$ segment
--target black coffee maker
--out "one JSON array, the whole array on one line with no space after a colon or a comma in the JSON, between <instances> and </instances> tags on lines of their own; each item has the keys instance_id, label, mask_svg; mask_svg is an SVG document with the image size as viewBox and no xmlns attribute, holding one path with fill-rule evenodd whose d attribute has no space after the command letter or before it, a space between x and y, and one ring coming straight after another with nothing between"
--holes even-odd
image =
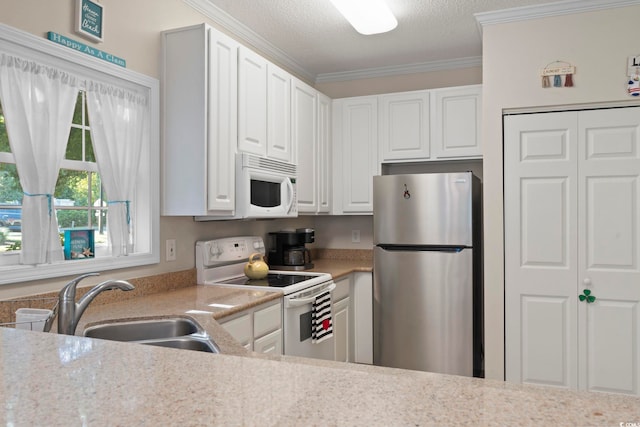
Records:
<instances>
[{"instance_id":1,"label":"black coffee maker","mask_svg":"<svg viewBox=\"0 0 640 427\"><path fill-rule=\"evenodd\" d=\"M269 233L269 245L268 260L269 268L275 270L304 270L313 268L313 266L309 249L305 248L305 243L313 243L315 239L314 229L301 228L294 231L282 231Z\"/></svg>"}]
</instances>

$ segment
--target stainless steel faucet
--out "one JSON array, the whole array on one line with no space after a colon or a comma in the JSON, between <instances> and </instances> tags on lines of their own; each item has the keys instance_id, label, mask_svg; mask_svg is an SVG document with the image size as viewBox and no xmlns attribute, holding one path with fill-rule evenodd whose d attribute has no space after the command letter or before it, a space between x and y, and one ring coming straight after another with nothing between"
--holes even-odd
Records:
<instances>
[{"instance_id":1,"label":"stainless steel faucet","mask_svg":"<svg viewBox=\"0 0 640 427\"><path fill-rule=\"evenodd\" d=\"M75 301L76 287L81 280L86 277L99 275L99 273L89 273L77 277L68 283L59 293L58 312L58 334L74 335L78 323L80 318L90 303L94 300L97 295L106 290L115 289L126 291L134 290L134 286L128 282L123 280L109 280L101 283L95 286L91 289L76 303Z\"/></svg>"}]
</instances>

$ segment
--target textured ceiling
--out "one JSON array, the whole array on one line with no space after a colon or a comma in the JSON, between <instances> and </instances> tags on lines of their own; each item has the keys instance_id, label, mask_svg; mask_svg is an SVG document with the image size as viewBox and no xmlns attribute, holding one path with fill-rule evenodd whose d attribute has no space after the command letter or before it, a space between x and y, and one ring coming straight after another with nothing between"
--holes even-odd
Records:
<instances>
[{"instance_id":1,"label":"textured ceiling","mask_svg":"<svg viewBox=\"0 0 640 427\"><path fill-rule=\"evenodd\" d=\"M549 0L386 0L398 20L398 27L389 33L366 36L358 34L328 0L206 0L211 4L225 12L277 49L283 52L310 76L422 63L454 60L464 58L480 57L482 53L481 36L473 14L517 7L554 3Z\"/></svg>"}]
</instances>

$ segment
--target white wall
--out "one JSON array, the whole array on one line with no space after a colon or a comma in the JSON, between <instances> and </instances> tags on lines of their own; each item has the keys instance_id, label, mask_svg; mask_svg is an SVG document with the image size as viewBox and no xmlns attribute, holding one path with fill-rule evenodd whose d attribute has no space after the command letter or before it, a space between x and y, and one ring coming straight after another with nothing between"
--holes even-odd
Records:
<instances>
[{"instance_id":1,"label":"white wall","mask_svg":"<svg viewBox=\"0 0 640 427\"><path fill-rule=\"evenodd\" d=\"M560 110L564 105L577 105L602 102L628 102L638 104L638 100L633 101L626 93L626 70L627 58L640 53L638 21L640 6L621 8L512 23L487 26L483 32L483 121L485 221L485 286L486 376L492 378L504 378L504 347L503 176L502 114L504 110L528 107L549 107ZM556 59L566 61L577 67L573 88L541 88L539 70Z\"/></svg>"}]
</instances>

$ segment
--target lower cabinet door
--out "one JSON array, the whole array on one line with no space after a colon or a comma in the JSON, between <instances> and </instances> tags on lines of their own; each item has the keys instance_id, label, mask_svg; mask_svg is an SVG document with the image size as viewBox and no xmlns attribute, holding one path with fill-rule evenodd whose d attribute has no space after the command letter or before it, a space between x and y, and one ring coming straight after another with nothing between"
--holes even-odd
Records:
<instances>
[{"instance_id":1,"label":"lower cabinet door","mask_svg":"<svg viewBox=\"0 0 640 427\"><path fill-rule=\"evenodd\" d=\"M261 353L277 355L282 355L282 331L283 330L279 329L275 331L255 340L254 343L254 352Z\"/></svg>"},{"instance_id":2,"label":"lower cabinet door","mask_svg":"<svg viewBox=\"0 0 640 427\"><path fill-rule=\"evenodd\" d=\"M222 325L232 336L236 341L249 350L251 350L253 338L251 320L251 314L246 314L232 320L222 323Z\"/></svg>"},{"instance_id":3,"label":"lower cabinet door","mask_svg":"<svg viewBox=\"0 0 640 427\"><path fill-rule=\"evenodd\" d=\"M347 297L333 304L333 322L335 345L335 361L348 362L350 361L349 341L350 337L349 318L349 303L350 299Z\"/></svg>"}]
</instances>

